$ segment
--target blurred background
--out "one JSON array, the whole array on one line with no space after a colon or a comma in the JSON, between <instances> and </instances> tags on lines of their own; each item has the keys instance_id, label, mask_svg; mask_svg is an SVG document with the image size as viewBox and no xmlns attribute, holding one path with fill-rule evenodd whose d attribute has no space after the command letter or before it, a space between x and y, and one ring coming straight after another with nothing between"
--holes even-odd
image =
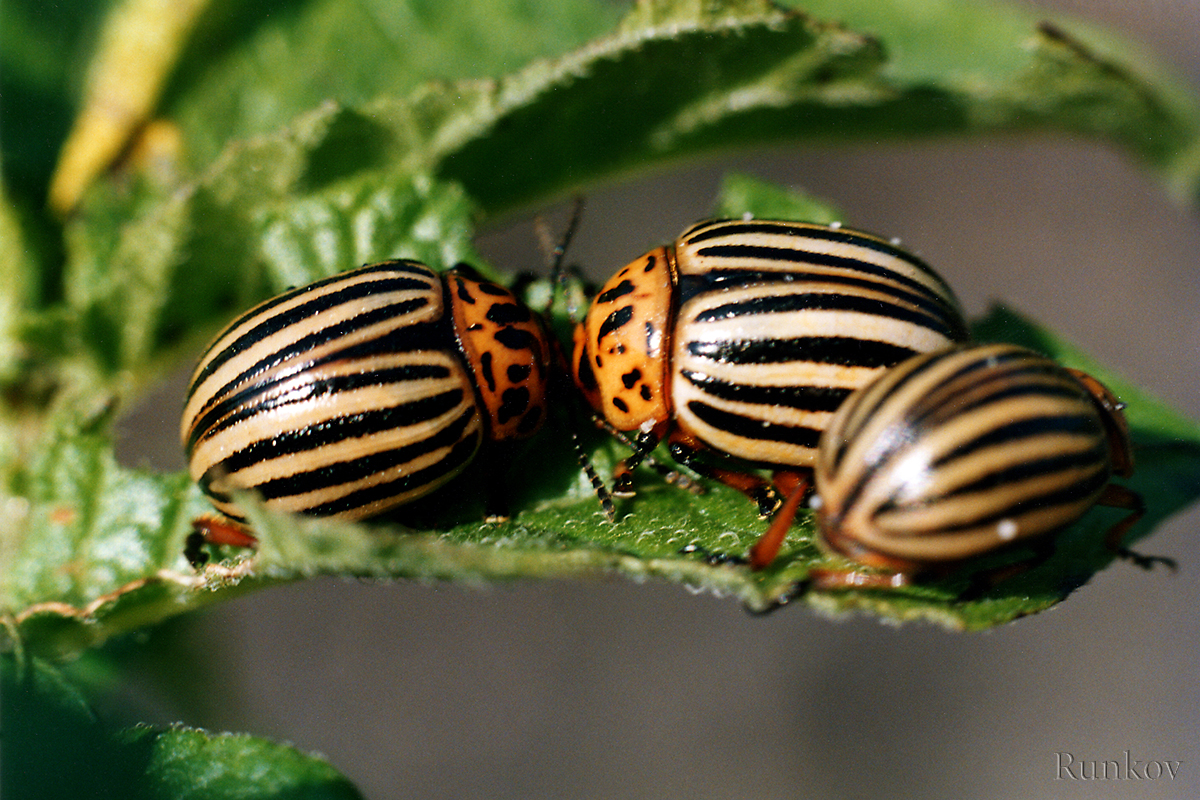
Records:
<instances>
[{"instance_id":1,"label":"blurred background","mask_svg":"<svg viewBox=\"0 0 1200 800\"><path fill-rule=\"evenodd\" d=\"M1200 796L1200 509L1194 508L1162 526L1140 549L1180 561L1178 576L1116 564L1053 610L983 634L953 634L923 624L894 628L866 618L829 620L800 607L756 619L730 601L691 595L678 586L613 582L527 583L488 587L320 580L254 594L147 634L164 648L136 647L146 660L155 652L186 654L185 666L141 663L120 703L132 718L267 735L325 755L370 797L666 797L1179 798ZM593 192L571 256L600 279L707 214L724 172L740 169L838 202L854 225L900 238L944 274L974 317L997 298L1038 320L1194 418L1200 418L1200 223L1122 156L1079 140L997 139L762 151ZM1072 12L1127 32L1200 88L1200 4L1192 0L1026 2L1026 6ZM175 383L125 422L124 460L182 468L174 437L181 386ZM1082 782L1061 779L1059 753L1081 760L1122 759L1126 750L1134 760L1183 761L1175 780ZM542 264L530 216L484 233L479 245L491 262L509 269ZM540 210L561 221L562 208Z\"/></svg>"}]
</instances>

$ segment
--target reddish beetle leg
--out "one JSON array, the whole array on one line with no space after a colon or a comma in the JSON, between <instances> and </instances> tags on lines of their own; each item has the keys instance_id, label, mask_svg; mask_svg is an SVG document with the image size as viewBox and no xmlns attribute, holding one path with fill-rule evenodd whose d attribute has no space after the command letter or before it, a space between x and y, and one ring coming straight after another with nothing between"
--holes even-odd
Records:
<instances>
[{"instance_id":1,"label":"reddish beetle leg","mask_svg":"<svg viewBox=\"0 0 1200 800\"><path fill-rule=\"evenodd\" d=\"M1124 537L1132 527L1145 514L1145 506L1142 497L1132 490L1118 484L1108 484L1097 501L1097 505L1130 510L1129 514L1110 528L1105 537L1105 542L1108 548L1119 557L1143 569L1151 569L1157 564L1163 565L1173 571L1177 570L1177 562L1169 557L1145 555L1134 551L1123 545Z\"/></svg>"},{"instance_id":2,"label":"reddish beetle leg","mask_svg":"<svg viewBox=\"0 0 1200 800\"><path fill-rule=\"evenodd\" d=\"M246 548L253 548L257 546L257 540L244 525L225 518L207 515L192 520L193 532L188 535L185 544L184 555L195 569L200 569L207 563L210 557L205 549L206 545L228 546Z\"/></svg>"},{"instance_id":3,"label":"reddish beetle leg","mask_svg":"<svg viewBox=\"0 0 1200 800\"><path fill-rule=\"evenodd\" d=\"M786 496L786 500L776 514L767 530L749 550L749 563L752 569L758 570L764 569L772 563L778 554L803 500L808 494L812 484L810 476L798 472L782 471L775 474L774 483L779 492Z\"/></svg>"}]
</instances>

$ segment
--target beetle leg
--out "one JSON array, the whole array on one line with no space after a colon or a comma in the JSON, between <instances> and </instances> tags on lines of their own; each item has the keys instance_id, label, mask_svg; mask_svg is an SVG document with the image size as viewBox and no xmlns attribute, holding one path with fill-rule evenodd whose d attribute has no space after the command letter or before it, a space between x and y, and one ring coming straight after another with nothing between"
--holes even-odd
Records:
<instances>
[{"instance_id":1,"label":"beetle leg","mask_svg":"<svg viewBox=\"0 0 1200 800\"><path fill-rule=\"evenodd\" d=\"M705 462L702 457L703 450L684 434L674 431L669 438L669 452L674 460L704 477L718 481L744 494L756 504L759 516L765 519L775 512L781 503L778 492L762 477L752 473L725 469Z\"/></svg>"},{"instance_id":2,"label":"beetle leg","mask_svg":"<svg viewBox=\"0 0 1200 800\"><path fill-rule=\"evenodd\" d=\"M247 548L257 547L257 540L245 525L228 518L211 515L202 515L191 522L193 531L186 537L184 555L193 567L200 570L209 560L210 556L205 550L206 545L219 545Z\"/></svg>"},{"instance_id":3,"label":"beetle leg","mask_svg":"<svg viewBox=\"0 0 1200 800\"><path fill-rule=\"evenodd\" d=\"M1115 484L1109 484L1104 489L1096 504L1110 507L1128 509L1130 513L1111 527L1105 537L1106 546L1119 557L1126 560L1143 569L1151 569L1157 564L1161 564L1173 571L1177 570L1177 562L1173 559L1165 557L1143 555L1125 547L1122 543L1127 533L1145 513L1145 505L1141 495L1126 487Z\"/></svg>"},{"instance_id":4,"label":"beetle leg","mask_svg":"<svg viewBox=\"0 0 1200 800\"><path fill-rule=\"evenodd\" d=\"M634 452L617 465L613 472L613 496L624 498L632 497L634 493L632 486L632 470L642 463L658 445L660 438L658 434L653 431L644 431L639 433L634 442Z\"/></svg>"},{"instance_id":5,"label":"beetle leg","mask_svg":"<svg viewBox=\"0 0 1200 800\"><path fill-rule=\"evenodd\" d=\"M773 473L773 483L776 490L785 497L798 489L803 490L805 498L810 494L813 487L811 470L805 469L779 470Z\"/></svg>"},{"instance_id":6,"label":"beetle leg","mask_svg":"<svg viewBox=\"0 0 1200 800\"><path fill-rule=\"evenodd\" d=\"M797 472L788 471L777 473L776 482L780 487L789 489L786 501L775 516L767 530L751 547L749 553L749 562L752 569L761 570L772 563L780 550L802 501L807 495L812 482Z\"/></svg>"},{"instance_id":7,"label":"beetle leg","mask_svg":"<svg viewBox=\"0 0 1200 800\"><path fill-rule=\"evenodd\" d=\"M667 482L692 494L699 495L705 493L705 487L691 476L678 470L674 469L658 460L650 453L645 456L644 463L656 472ZM625 432L616 429L605 419L594 414L592 418L597 428L605 432L626 446L632 449L636 447L635 440Z\"/></svg>"},{"instance_id":8,"label":"beetle leg","mask_svg":"<svg viewBox=\"0 0 1200 800\"><path fill-rule=\"evenodd\" d=\"M699 554L708 565L713 566L731 565L738 566L747 564L746 559L740 556L711 551L697 544L689 544L679 549L680 555L690 555Z\"/></svg>"}]
</instances>

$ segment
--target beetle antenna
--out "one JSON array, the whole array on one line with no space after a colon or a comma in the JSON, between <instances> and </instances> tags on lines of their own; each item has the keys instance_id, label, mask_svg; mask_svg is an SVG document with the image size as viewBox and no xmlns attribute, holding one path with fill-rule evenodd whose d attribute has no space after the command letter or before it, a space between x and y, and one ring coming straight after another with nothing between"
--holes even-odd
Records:
<instances>
[{"instance_id":1,"label":"beetle antenna","mask_svg":"<svg viewBox=\"0 0 1200 800\"><path fill-rule=\"evenodd\" d=\"M600 503L606 518L610 523L615 521L615 508L611 494L604 482L597 472L590 458L584 449L580 437L572 425L569 430L573 447L578 461L587 476Z\"/></svg>"},{"instance_id":2,"label":"beetle antenna","mask_svg":"<svg viewBox=\"0 0 1200 800\"><path fill-rule=\"evenodd\" d=\"M564 279L564 273L563 264L567 250L579 227L582 218L585 202L582 195L576 195L573 200L571 215L566 228L560 236L555 241L544 219L540 217L536 220L536 229L540 244L546 259L547 266L553 281L557 284L561 284Z\"/></svg>"}]
</instances>

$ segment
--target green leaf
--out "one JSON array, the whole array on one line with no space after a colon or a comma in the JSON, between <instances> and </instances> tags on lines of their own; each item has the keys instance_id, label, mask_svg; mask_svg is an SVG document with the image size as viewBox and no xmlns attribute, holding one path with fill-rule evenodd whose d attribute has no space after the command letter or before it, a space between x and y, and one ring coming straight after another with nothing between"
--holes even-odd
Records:
<instances>
[{"instance_id":1,"label":"green leaf","mask_svg":"<svg viewBox=\"0 0 1200 800\"><path fill-rule=\"evenodd\" d=\"M467 4L419 0L400 3L384 0L348 3L337 0L313 0L295 3L221 4L204 18L181 63L163 110L188 133L191 160L200 166L209 162L233 139L268 133L331 98L344 105L358 105L382 95L403 96L424 81L487 77L514 71L535 58L557 55L609 30L621 12L617 4L542 0L483 0Z\"/></svg>"},{"instance_id":2,"label":"green leaf","mask_svg":"<svg viewBox=\"0 0 1200 800\"><path fill-rule=\"evenodd\" d=\"M929 135L994 130L1053 129L1105 136L1148 161L1172 185L1191 192L1190 156L1199 128L1195 101L1166 81L1151 82L1106 53L1060 31L1039 32L1034 18L1000 7L954 5L933 25L914 29L907 4L870 4L892 12L863 15L872 35L763 3L646 3L638 6L617 32L552 60L537 60L503 79L421 84L411 91L362 102L367 93L336 84L322 95L342 98L314 105L284 126L256 137L226 143L225 115L209 107L201 116L225 147L214 163L182 188L124 175L97 188L67 230L68 262L63 278L66 308L50 308L30 319L29 331L65 330L62 347L108 377L124 369L143 375L186 342L181 332L210 332L235 308L280 288L262 249L280 218L327 209L312 219L314 248L324 241L322 228L355 230L359 200L381 190L459 192L470 211L492 214L592 182L719 148L809 139ZM197 41L220 40L238 64L240 81L267 74L261 89L278 98L315 91L308 76L264 70L258 48L276 39L308 41L306 24L319 25L323 42L357 30L366 6L311 2L296 16L236 15L215 28L236 37L197 32ZM373 261L398 254L385 240L345 253L339 250L297 272L327 271L336 256ZM207 70L196 68L175 90L183 103L188 85L199 93ZM365 74L390 60L364 43ZM194 151L201 120L182 126ZM944 47L947 33L978 46ZM221 83L219 98L244 95ZM897 55L893 58L887 34L894 27ZM513 55L497 45L496 64ZM377 48L397 47L383 35ZM355 73L339 59L338 73ZM855 5L838 9L853 18ZM566 27L582 31L595 21Z\"/></svg>"},{"instance_id":3,"label":"green leaf","mask_svg":"<svg viewBox=\"0 0 1200 800\"><path fill-rule=\"evenodd\" d=\"M767 610L791 601L829 612L865 610L893 620L927 619L952 628L976 629L994 626L1051 607L1113 559L1101 538L1115 512L1097 509L1059 539L1058 553L1042 567L1000 585L975 602L959 603L965 577L894 591L803 592L805 578L812 568L838 568L846 563L822 553L814 543L811 519L803 513L777 563L761 573L708 555L741 557L765 528L743 496L719 485L696 497L642 468L637 498L620 503L617 524L606 523L558 420L511 463L512 501L519 513L509 523L484 524L480 488L487 482L477 466L437 494L409 506L396 516L415 527L398 527L393 520L357 525L252 512L251 521L260 543L255 554L226 552L227 559L194 574L182 556L190 520L207 506L186 476L156 476L116 466L97 424L68 420L29 480L33 500L25 544L4 593L26 647L41 654L61 656L136 627L252 589L327 574L472 582L618 574L637 580L653 577L736 598L752 610ZM1142 538L1159 521L1196 500L1200 492L1200 427L1134 388L1015 312L998 308L975 326L978 339L1022 343L1097 375L1128 402L1139 468L1131 486L1145 495L1150 510L1131 538ZM757 192L774 207L787 197L776 188L735 177L727 182L751 209ZM589 449L603 475L620 458L621 448L597 435ZM792 198L797 208L809 207L803 198Z\"/></svg>"},{"instance_id":4,"label":"green leaf","mask_svg":"<svg viewBox=\"0 0 1200 800\"><path fill-rule=\"evenodd\" d=\"M145 726L115 731L94 716L82 699L56 670L39 661L19 662L11 655L0 656L0 677L5 713L5 746L1 757L6 794L15 797L77 797L200 798L244 800L299 796L315 798L357 798L361 796L348 781L322 759L270 741L246 735L215 734L179 726L159 728Z\"/></svg>"},{"instance_id":5,"label":"green leaf","mask_svg":"<svg viewBox=\"0 0 1200 800\"><path fill-rule=\"evenodd\" d=\"M31 255L33 249L26 233L20 212L12 205L4 182L0 179L0 242L9 242L11 246L0 248L0 283L6 290L0 297L0 383L11 381L21 372L22 362L26 356L21 327L24 309L29 303L32 290L30 283L36 269L36 263Z\"/></svg>"},{"instance_id":6,"label":"green leaf","mask_svg":"<svg viewBox=\"0 0 1200 800\"><path fill-rule=\"evenodd\" d=\"M3 100L4 136L2 140L4 177L18 194L28 199L30 208L41 208L45 203L50 177L60 147L70 127L77 97L83 83L82 71L88 60L96 32L105 14L116 3L110 0L82 3L47 4L36 0L7 0L0 9L0 96Z\"/></svg>"},{"instance_id":7,"label":"green leaf","mask_svg":"<svg viewBox=\"0 0 1200 800\"><path fill-rule=\"evenodd\" d=\"M743 498L719 486L695 497L646 472L615 526L603 521L560 427L546 430L516 461L511 523L479 524L473 473L393 519L356 526L253 515L262 546L194 573L182 556L190 520L207 506L186 476L126 469L112 459L111 413L188 357L237 311L280 290L363 262L410 256L442 268L463 259L483 267L470 242L475 224L514 208L702 154L750 145L1021 131L1083 133L1123 147L1187 200L1197 197L1197 99L1114 38L1068 21L1039 27L1038 18L1003 6L908 0L854 0L795 13L767 2L641 2L615 31L569 49L611 21L611 7L599 3L530 5L494 0L495 16L415 2L401 6L310 1L253 6L214 3L193 33L162 105L184 146L165 149L166 171L124 161L95 186L62 230L44 220L0 238L0 263L20 290L0 303L0 333L12 357L0 372L5 401L1 423L0 601L19 639L33 652L61 657L125 631L255 588L327 573L475 581L606 573L662 578L735 597L757 610L789 598L812 566L835 564L813 546L809 522L799 523L779 564L759 575L681 549L740 555L763 529ZM1095 537L1110 518L1099 510L1063 539L1065 555L973 604L958 604L956 582L897 592L806 593L802 601L830 610L864 608L893 619L928 618L953 627L982 628L1047 607L1109 560ZM1136 534L1196 498L1198 426L1113 380L1129 403L1141 467L1134 484L1151 498L1151 513ZM718 213L841 219L832 206L736 176L727 185ZM992 316L980 329L987 336L1033 339L1069 363L1085 363L1050 334L1015 316ZM25 51L17 82L64 103L70 80ZM620 448L598 436L588 443L603 474L620 456ZM9 202L19 208L40 207L40 189L19 181ZM61 233L61 240L26 252L30 228ZM25 160L15 168L5 149L5 174L39 175Z\"/></svg>"},{"instance_id":8,"label":"green leaf","mask_svg":"<svg viewBox=\"0 0 1200 800\"><path fill-rule=\"evenodd\" d=\"M768 219L799 220L821 223L836 222L846 218L845 213L828 201L817 199L797 191L785 189L754 177L739 173L730 173L725 176L721 186L719 202L712 216L719 218L740 218L747 215Z\"/></svg>"}]
</instances>

